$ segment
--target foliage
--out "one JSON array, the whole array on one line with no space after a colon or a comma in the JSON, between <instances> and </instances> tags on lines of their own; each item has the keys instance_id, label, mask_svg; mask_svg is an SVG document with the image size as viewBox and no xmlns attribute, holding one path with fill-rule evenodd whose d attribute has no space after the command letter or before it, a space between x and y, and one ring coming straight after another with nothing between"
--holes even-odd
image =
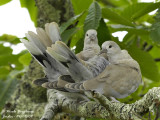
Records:
<instances>
[{"instance_id":1,"label":"foliage","mask_svg":"<svg viewBox=\"0 0 160 120\"><path fill-rule=\"evenodd\" d=\"M5 4L11 1L12 0L2 0L4 1L1 0L0 2L0 6Z\"/></svg>"},{"instance_id":2,"label":"foliage","mask_svg":"<svg viewBox=\"0 0 160 120\"><path fill-rule=\"evenodd\" d=\"M31 55L26 51L23 51L18 54L14 54L12 53L13 51L11 47L19 43L19 38L16 37L16 36L4 34L5 35L0 36L0 92L0 112L3 107L5 103L10 97L15 90L16 90L16 86L18 83L18 79L20 79L24 72L26 68L29 64L31 59ZM7 47L6 47L2 44L4 43L8 43L11 46Z\"/></svg>"},{"instance_id":3,"label":"foliage","mask_svg":"<svg viewBox=\"0 0 160 120\"><path fill-rule=\"evenodd\" d=\"M32 21L33 21L36 27L37 23L37 8L35 4L35 1L33 0L20 0L21 6L22 7L28 8L27 9L30 15Z\"/></svg>"},{"instance_id":4,"label":"foliage","mask_svg":"<svg viewBox=\"0 0 160 120\"><path fill-rule=\"evenodd\" d=\"M1 90L0 99L0 112L2 110L3 106L5 103L10 97L13 93L16 88L17 83L18 81L17 80L12 78L9 78L5 81L0 80L0 92Z\"/></svg>"},{"instance_id":5,"label":"foliage","mask_svg":"<svg viewBox=\"0 0 160 120\"><path fill-rule=\"evenodd\" d=\"M144 85L140 86L138 90L130 96L120 100L126 103L131 103L139 99L152 87L160 85L159 79L160 75L160 62L155 61L155 59L160 60L160 53L160 24L159 20L160 16L160 2L152 3L141 3L136 0L107 0L107 2L104 0L95 0L97 1L89 0L71 0L74 10L75 16L60 26L60 32L62 36L62 40L68 45L72 48L74 47L76 53L80 52L83 47L83 41L85 32L89 29L96 29L98 33L99 45L101 45L104 41L109 40L115 41L120 45L122 49L126 49L131 55L140 65L143 77ZM19 43L19 38L14 36L6 35L0 36L0 86L3 84L11 84L12 80L8 76L14 75L14 78L17 78L16 74L21 74L25 67L29 65L31 58L30 54L25 51L13 56L11 46L5 48L2 44L6 42L10 42L10 45ZM33 21L36 22L37 12L35 5L34 0L20 0L21 6L27 8ZM119 32L121 31L127 31L127 33L124 37L122 41L119 41L118 38L113 36L112 33ZM148 13L158 9L155 15ZM14 68L10 65L14 64L15 66ZM2 83L1 79L3 79L5 83ZM0 5L5 4L0 2ZM7 3L8 0L3 1Z\"/></svg>"}]
</instances>

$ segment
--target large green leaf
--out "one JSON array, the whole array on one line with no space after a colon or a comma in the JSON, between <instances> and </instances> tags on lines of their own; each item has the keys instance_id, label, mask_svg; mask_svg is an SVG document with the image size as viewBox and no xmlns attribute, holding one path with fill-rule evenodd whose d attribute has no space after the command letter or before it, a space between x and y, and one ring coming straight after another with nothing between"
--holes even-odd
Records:
<instances>
[{"instance_id":1,"label":"large green leaf","mask_svg":"<svg viewBox=\"0 0 160 120\"><path fill-rule=\"evenodd\" d=\"M97 33L98 41L99 45L101 46L103 42L108 41L106 40L111 40L111 37L110 32L106 24L103 19L101 19L100 24L97 30L98 35Z\"/></svg>"},{"instance_id":2,"label":"large green leaf","mask_svg":"<svg viewBox=\"0 0 160 120\"><path fill-rule=\"evenodd\" d=\"M147 13L151 12L156 9L159 8L160 4L160 3L136 3L138 4L133 4L128 6L122 11L121 15L130 20L134 20L133 21L141 17L142 16L146 15Z\"/></svg>"},{"instance_id":3,"label":"large green leaf","mask_svg":"<svg viewBox=\"0 0 160 120\"><path fill-rule=\"evenodd\" d=\"M102 16L107 19L108 19L112 22L118 23L124 25L130 26L134 27L134 26L131 21L130 21L124 17L114 11L107 7L106 7L102 9Z\"/></svg>"},{"instance_id":4,"label":"large green leaf","mask_svg":"<svg viewBox=\"0 0 160 120\"><path fill-rule=\"evenodd\" d=\"M6 81L0 80L0 112L4 106L6 101L10 99L10 97L16 89L17 87L16 86L18 82L16 79L14 79L8 78Z\"/></svg>"},{"instance_id":5,"label":"large green leaf","mask_svg":"<svg viewBox=\"0 0 160 120\"><path fill-rule=\"evenodd\" d=\"M1 66L0 69L0 79L2 79L6 77L9 73L10 72L10 68L7 66Z\"/></svg>"},{"instance_id":6,"label":"large green leaf","mask_svg":"<svg viewBox=\"0 0 160 120\"><path fill-rule=\"evenodd\" d=\"M142 16L160 7L160 2L156 3L149 3L151 4L147 3L149 4L141 10L136 13L132 16L133 19L137 19Z\"/></svg>"},{"instance_id":7,"label":"large green leaf","mask_svg":"<svg viewBox=\"0 0 160 120\"><path fill-rule=\"evenodd\" d=\"M110 25L110 27L112 31L112 32L123 31L127 31L133 34L142 35L144 35L149 34L149 30L145 28L142 26L136 26L134 27L122 25Z\"/></svg>"},{"instance_id":8,"label":"large green leaf","mask_svg":"<svg viewBox=\"0 0 160 120\"><path fill-rule=\"evenodd\" d=\"M74 24L78 19L79 21L79 19L84 13L83 11L82 13L73 17L66 22L61 25L60 28L60 34L61 34L72 24Z\"/></svg>"},{"instance_id":9,"label":"large green leaf","mask_svg":"<svg viewBox=\"0 0 160 120\"><path fill-rule=\"evenodd\" d=\"M94 0L71 0L74 10L75 15L76 14L79 14L84 11L87 10L90 5L93 1Z\"/></svg>"},{"instance_id":10,"label":"large green leaf","mask_svg":"<svg viewBox=\"0 0 160 120\"><path fill-rule=\"evenodd\" d=\"M139 49L139 48L133 45L128 48L127 49L129 53L139 64L141 69L142 75L149 79L153 80L154 81L158 81L159 79L159 73L158 68L155 61L154 60L152 56L148 53Z\"/></svg>"},{"instance_id":11,"label":"large green leaf","mask_svg":"<svg viewBox=\"0 0 160 120\"><path fill-rule=\"evenodd\" d=\"M155 17L155 23L152 25L150 35L151 39L156 43L160 45L160 24L159 20L160 16L160 8L157 12L157 15Z\"/></svg>"},{"instance_id":12,"label":"large green leaf","mask_svg":"<svg viewBox=\"0 0 160 120\"><path fill-rule=\"evenodd\" d=\"M78 53L83 50L83 45L84 47L83 43L84 45L84 35L82 39L81 37L76 44L75 54L76 53Z\"/></svg>"},{"instance_id":13,"label":"large green leaf","mask_svg":"<svg viewBox=\"0 0 160 120\"><path fill-rule=\"evenodd\" d=\"M22 7L23 7L27 8L30 15L32 21L34 22L35 26L37 26L37 8L35 4L35 0L20 0L21 6Z\"/></svg>"},{"instance_id":14,"label":"large green leaf","mask_svg":"<svg viewBox=\"0 0 160 120\"><path fill-rule=\"evenodd\" d=\"M9 2L13 0L0 0L0 6L8 3Z\"/></svg>"},{"instance_id":15,"label":"large green leaf","mask_svg":"<svg viewBox=\"0 0 160 120\"><path fill-rule=\"evenodd\" d=\"M75 34L73 36L71 40L70 47L72 47L76 46L76 43L82 38L84 34L83 27L82 26L80 27L79 28ZM84 45L80 46L83 47L83 46Z\"/></svg>"},{"instance_id":16,"label":"large green leaf","mask_svg":"<svg viewBox=\"0 0 160 120\"><path fill-rule=\"evenodd\" d=\"M77 32L78 28L72 28L68 30L66 30L61 34L62 40L63 42L67 43L68 41L73 35L74 34Z\"/></svg>"},{"instance_id":17,"label":"large green leaf","mask_svg":"<svg viewBox=\"0 0 160 120\"><path fill-rule=\"evenodd\" d=\"M85 32L90 29L97 29L99 25L99 21L101 20L101 9L98 3L97 2L93 2L89 8L87 17L86 18L84 24L84 32Z\"/></svg>"},{"instance_id":18,"label":"large green leaf","mask_svg":"<svg viewBox=\"0 0 160 120\"><path fill-rule=\"evenodd\" d=\"M108 2L107 3L109 3L114 6L115 6L119 7L117 6L121 7L124 6L137 2L137 0L103 0ZM107 5L108 5L109 4L107 4Z\"/></svg>"}]
</instances>

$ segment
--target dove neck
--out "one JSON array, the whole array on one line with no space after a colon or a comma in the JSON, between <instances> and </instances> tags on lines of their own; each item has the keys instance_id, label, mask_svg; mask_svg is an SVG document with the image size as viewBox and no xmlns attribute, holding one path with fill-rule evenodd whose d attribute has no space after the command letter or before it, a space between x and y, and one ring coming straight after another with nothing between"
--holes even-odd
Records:
<instances>
[{"instance_id":1,"label":"dove neck","mask_svg":"<svg viewBox=\"0 0 160 120\"><path fill-rule=\"evenodd\" d=\"M122 50L113 54L108 54L107 52L108 60L111 62L115 62L121 60L128 59L132 59L132 58L128 53L126 50Z\"/></svg>"},{"instance_id":2,"label":"dove neck","mask_svg":"<svg viewBox=\"0 0 160 120\"><path fill-rule=\"evenodd\" d=\"M123 56L121 56L121 52L116 52L118 53L111 54L107 54L108 58L108 59L111 63L114 62L118 61L119 60L123 59Z\"/></svg>"},{"instance_id":3,"label":"dove neck","mask_svg":"<svg viewBox=\"0 0 160 120\"><path fill-rule=\"evenodd\" d=\"M84 44L84 46L83 50L91 50L95 48L99 48L100 49L98 45L94 43L95 44L91 43L93 44L86 44L88 45Z\"/></svg>"}]
</instances>

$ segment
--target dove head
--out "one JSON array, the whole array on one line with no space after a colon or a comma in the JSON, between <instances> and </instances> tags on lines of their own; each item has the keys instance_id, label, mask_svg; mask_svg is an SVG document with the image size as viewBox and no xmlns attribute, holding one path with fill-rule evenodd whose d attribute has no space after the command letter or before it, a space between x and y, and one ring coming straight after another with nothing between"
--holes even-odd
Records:
<instances>
[{"instance_id":1,"label":"dove head","mask_svg":"<svg viewBox=\"0 0 160 120\"><path fill-rule=\"evenodd\" d=\"M91 29L87 31L85 35L85 38L84 43L89 44L94 43L98 43L97 36L97 31L93 29Z\"/></svg>"},{"instance_id":2,"label":"dove head","mask_svg":"<svg viewBox=\"0 0 160 120\"><path fill-rule=\"evenodd\" d=\"M107 41L103 43L102 46L102 50L105 50L107 52L107 56L118 54L120 51L121 53L121 49L118 45L118 44L112 41Z\"/></svg>"}]
</instances>

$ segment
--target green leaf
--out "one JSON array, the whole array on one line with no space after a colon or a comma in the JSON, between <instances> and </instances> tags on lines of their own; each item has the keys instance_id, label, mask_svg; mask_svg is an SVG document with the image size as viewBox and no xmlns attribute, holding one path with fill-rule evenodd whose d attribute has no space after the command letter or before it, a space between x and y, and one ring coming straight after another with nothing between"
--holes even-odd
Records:
<instances>
[{"instance_id":1,"label":"green leaf","mask_svg":"<svg viewBox=\"0 0 160 120\"><path fill-rule=\"evenodd\" d=\"M156 43L160 45L160 22L156 22L158 23L154 23L152 26L152 28L150 34L151 39Z\"/></svg>"},{"instance_id":2,"label":"green leaf","mask_svg":"<svg viewBox=\"0 0 160 120\"><path fill-rule=\"evenodd\" d=\"M19 37L18 39L16 36L6 34L2 34L4 35L0 36L0 41L3 42L8 42L12 44L15 44L20 43Z\"/></svg>"},{"instance_id":3,"label":"green leaf","mask_svg":"<svg viewBox=\"0 0 160 120\"><path fill-rule=\"evenodd\" d=\"M160 3L136 3L138 4L133 4L126 7L121 13L121 15L128 19L133 21L145 15L150 12L151 12L156 9L159 8L160 4Z\"/></svg>"},{"instance_id":4,"label":"green leaf","mask_svg":"<svg viewBox=\"0 0 160 120\"><path fill-rule=\"evenodd\" d=\"M149 34L149 30L144 28L143 26L136 26L134 27L122 25L111 25L110 28L111 26L112 32L121 31L127 31L133 34L142 35L144 35Z\"/></svg>"},{"instance_id":5,"label":"green leaf","mask_svg":"<svg viewBox=\"0 0 160 120\"><path fill-rule=\"evenodd\" d=\"M0 80L0 92L1 90L0 95L0 112L4 106L6 101L10 99L11 96L16 89L17 87L16 86L18 81L15 79L13 79L9 78L5 81Z\"/></svg>"},{"instance_id":6,"label":"green leaf","mask_svg":"<svg viewBox=\"0 0 160 120\"><path fill-rule=\"evenodd\" d=\"M82 26L80 27L79 28L75 34L73 36L71 40L70 47L72 47L76 46L76 45L79 40L79 39L83 37L84 33ZM83 45L82 46L83 48Z\"/></svg>"},{"instance_id":7,"label":"green leaf","mask_svg":"<svg viewBox=\"0 0 160 120\"><path fill-rule=\"evenodd\" d=\"M93 1L94 0L71 0L74 10L74 12L76 15L79 14L84 11L87 10L90 5Z\"/></svg>"},{"instance_id":8,"label":"green leaf","mask_svg":"<svg viewBox=\"0 0 160 120\"><path fill-rule=\"evenodd\" d=\"M10 70L11 69L7 66L1 66L0 69L0 79L4 78L9 74Z\"/></svg>"},{"instance_id":9,"label":"green leaf","mask_svg":"<svg viewBox=\"0 0 160 120\"><path fill-rule=\"evenodd\" d=\"M82 13L78 15L73 17L66 22L61 25L60 28L60 34L62 34L70 25L75 23L76 21L80 19L80 17L84 15L84 12L82 12Z\"/></svg>"},{"instance_id":10,"label":"green leaf","mask_svg":"<svg viewBox=\"0 0 160 120\"><path fill-rule=\"evenodd\" d=\"M21 6L22 7L23 7L27 8L30 15L32 21L34 22L35 26L37 26L37 15L38 11L37 13L37 8L35 4L35 0L20 0Z\"/></svg>"},{"instance_id":11,"label":"green leaf","mask_svg":"<svg viewBox=\"0 0 160 120\"><path fill-rule=\"evenodd\" d=\"M132 2L136 2L138 0L107 0L107 6L109 2L111 4L114 6L120 6L120 7L130 4L132 4ZM105 1L106 0L104 0L104 1Z\"/></svg>"},{"instance_id":12,"label":"green leaf","mask_svg":"<svg viewBox=\"0 0 160 120\"><path fill-rule=\"evenodd\" d=\"M155 22L152 24L151 29L150 36L153 41L154 42L160 45L160 21L159 23L160 15L160 10L159 8L155 17L154 16Z\"/></svg>"},{"instance_id":13,"label":"green leaf","mask_svg":"<svg viewBox=\"0 0 160 120\"><path fill-rule=\"evenodd\" d=\"M90 6L88 12L88 14L85 20L84 25L84 32L85 32L90 29L97 29L99 25L99 21L101 20L101 9L98 3L97 2L93 2Z\"/></svg>"},{"instance_id":14,"label":"green leaf","mask_svg":"<svg viewBox=\"0 0 160 120\"><path fill-rule=\"evenodd\" d=\"M152 56L148 53L139 49L139 48L134 45L133 45L128 48L127 49L129 53L139 64L141 69L142 75L149 79L153 80L154 81L158 81L159 79L159 73L158 68L155 61L154 60Z\"/></svg>"},{"instance_id":15,"label":"green leaf","mask_svg":"<svg viewBox=\"0 0 160 120\"><path fill-rule=\"evenodd\" d=\"M1 43L0 46L0 56L8 54L12 54L12 50L13 51L10 47L4 47Z\"/></svg>"},{"instance_id":16,"label":"green leaf","mask_svg":"<svg viewBox=\"0 0 160 120\"><path fill-rule=\"evenodd\" d=\"M139 11L135 13L132 17L133 19L137 19L142 16L160 7L160 2L156 3L148 3L148 5Z\"/></svg>"},{"instance_id":17,"label":"green leaf","mask_svg":"<svg viewBox=\"0 0 160 120\"><path fill-rule=\"evenodd\" d=\"M19 69L19 70L23 68L22 64L20 62L19 64L18 58L24 53L21 53L17 55L10 54L2 55L0 55L0 66L8 66L6 65L10 66L12 64L16 65L15 69Z\"/></svg>"},{"instance_id":18,"label":"green leaf","mask_svg":"<svg viewBox=\"0 0 160 120\"><path fill-rule=\"evenodd\" d=\"M28 66L29 65L32 58L31 59L31 54L29 53L27 53L19 57L19 59L18 59L20 63L26 66Z\"/></svg>"},{"instance_id":19,"label":"green leaf","mask_svg":"<svg viewBox=\"0 0 160 120\"><path fill-rule=\"evenodd\" d=\"M0 2L0 6L8 3L13 0L1 0Z\"/></svg>"},{"instance_id":20,"label":"green leaf","mask_svg":"<svg viewBox=\"0 0 160 120\"><path fill-rule=\"evenodd\" d=\"M105 18L110 20L110 21L124 25L130 26L134 27L134 26L131 21L130 21L119 14L115 12L109 8L106 7L102 9L102 16Z\"/></svg>"},{"instance_id":21,"label":"green leaf","mask_svg":"<svg viewBox=\"0 0 160 120\"><path fill-rule=\"evenodd\" d=\"M66 43L67 43L70 38L77 32L78 28L71 28L71 29L64 31L61 36L62 37L62 41Z\"/></svg>"},{"instance_id":22,"label":"green leaf","mask_svg":"<svg viewBox=\"0 0 160 120\"><path fill-rule=\"evenodd\" d=\"M76 46L75 53L78 53L83 50L83 45L84 47L83 43L84 45L84 35L83 38L80 38L77 43Z\"/></svg>"},{"instance_id":23,"label":"green leaf","mask_svg":"<svg viewBox=\"0 0 160 120\"><path fill-rule=\"evenodd\" d=\"M97 33L98 41L99 45L101 46L103 42L108 41L106 40L111 40L111 37L110 32L106 24L102 18L99 25L99 26L97 30L98 35Z\"/></svg>"}]
</instances>

